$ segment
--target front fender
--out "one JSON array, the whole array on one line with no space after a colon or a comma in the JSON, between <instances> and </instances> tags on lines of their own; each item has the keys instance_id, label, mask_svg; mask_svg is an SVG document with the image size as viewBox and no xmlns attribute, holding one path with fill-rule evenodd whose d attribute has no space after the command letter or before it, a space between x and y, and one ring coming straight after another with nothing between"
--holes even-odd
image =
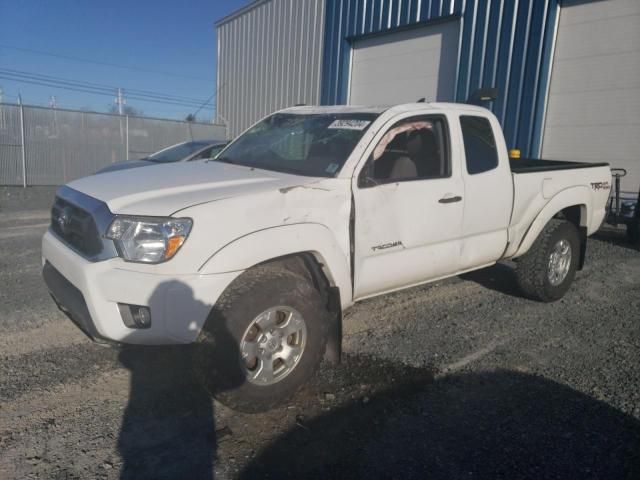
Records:
<instances>
[{"instance_id":1,"label":"front fender","mask_svg":"<svg viewBox=\"0 0 640 480\"><path fill-rule=\"evenodd\" d=\"M351 278L348 258L340 247L334 235L326 226L316 223L298 223L259 230L235 239L211 255L198 271L203 274L209 274L242 271L269 260L287 255L305 252L309 252L313 254L321 265L330 282L340 289L342 308L349 306L352 296Z\"/></svg>"},{"instance_id":2,"label":"front fender","mask_svg":"<svg viewBox=\"0 0 640 480\"><path fill-rule=\"evenodd\" d=\"M585 227L591 224L591 216L593 212L591 204L591 198L589 189L585 186L578 186L569 188L558 193L545 205L524 233L520 242L514 241L517 248L514 253L509 252L509 257L518 257L524 255L530 248L549 221L557 214L565 208L578 205L581 207L580 226Z\"/></svg>"}]
</instances>

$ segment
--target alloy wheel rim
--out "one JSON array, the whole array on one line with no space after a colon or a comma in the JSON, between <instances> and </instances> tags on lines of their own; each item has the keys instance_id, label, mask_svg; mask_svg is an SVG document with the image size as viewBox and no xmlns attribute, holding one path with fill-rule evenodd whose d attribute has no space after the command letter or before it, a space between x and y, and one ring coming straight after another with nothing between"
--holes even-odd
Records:
<instances>
[{"instance_id":1,"label":"alloy wheel rim","mask_svg":"<svg viewBox=\"0 0 640 480\"><path fill-rule=\"evenodd\" d=\"M282 380L294 370L302 357L307 341L307 330L304 318L297 310L287 306L277 306L264 311L254 318L244 333L240 346L241 363L247 379L251 383L263 386L272 385Z\"/></svg>"},{"instance_id":2,"label":"alloy wheel rim","mask_svg":"<svg viewBox=\"0 0 640 480\"><path fill-rule=\"evenodd\" d=\"M571 265L572 251L570 243L566 240L562 239L555 244L549 257L548 270L548 277L549 283L553 286L558 286L566 279Z\"/></svg>"}]
</instances>

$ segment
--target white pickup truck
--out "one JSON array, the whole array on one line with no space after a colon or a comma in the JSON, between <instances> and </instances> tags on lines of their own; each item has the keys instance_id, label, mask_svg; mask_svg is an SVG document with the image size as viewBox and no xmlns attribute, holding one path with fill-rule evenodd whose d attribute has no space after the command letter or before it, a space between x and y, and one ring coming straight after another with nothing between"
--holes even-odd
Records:
<instances>
[{"instance_id":1,"label":"white pickup truck","mask_svg":"<svg viewBox=\"0 0 640 480\"><path fill-rule=\"evenodd\" d=\"M95 341L138 344L195 344L194 368L212 394L232 407L249 411L264 410L286 400L313 372L323 357L339 358L342 312L359 300L492 265L502 259L516 259L519 282L526 296L546 302L562 298L585 259L586 237L596 231L603 220L612 177L607 165L535 160L510 160L498 120L487 109L463 104L417 103L383 108L345 107L296 107L277 112L260 121L226 147L216 159L115 172L80 179L58 189L50 226L42 242L43 275L56 304Z\"/></svg>"}]
</instances>

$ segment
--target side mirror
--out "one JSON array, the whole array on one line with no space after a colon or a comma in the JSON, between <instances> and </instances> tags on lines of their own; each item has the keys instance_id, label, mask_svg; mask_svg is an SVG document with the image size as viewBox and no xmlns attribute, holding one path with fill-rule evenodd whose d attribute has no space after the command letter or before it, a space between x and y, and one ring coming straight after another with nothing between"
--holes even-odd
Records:
<instances>
[{"instance_id":1,"label":"side mirror","mask_svg":"<svg viewBox=\"0 0 640 480\"><path fill-rule=\"evenodd\" d=\"M364 167L361 171L358 180L358 188L369 188L375 186L379 184L374 178L373 158L371 155Z\"/></svg>"},{"instance_id":2,"label":"side mirror","mask_svg":"<svg viewBox=\"0 0 640 480\"><path fill-rule=\"evenodd\" d=\"M358 186L361 188L369 188L378 185L378 182L377 182L372 178L368 176L363 176L361 175L358 181Z\"/></svg>"}]
</instances>

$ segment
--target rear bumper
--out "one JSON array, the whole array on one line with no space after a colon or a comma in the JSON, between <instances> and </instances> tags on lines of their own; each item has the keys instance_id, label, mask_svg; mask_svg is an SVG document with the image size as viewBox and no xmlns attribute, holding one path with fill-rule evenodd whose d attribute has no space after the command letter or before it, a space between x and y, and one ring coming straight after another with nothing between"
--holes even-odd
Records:
<instances>
[{"instance_id":1,"label":"rear bumper","mask_svg":"<svg viewBox=\"0 0 640 480\"><path fill-rule=\"evenodd\" d=\"M136 344L181 344L195 342L212 308L223 291L241 272L205 275L166 275L130 270L131 263L124 268L121 258L95 262L88 261L69 248L48 231L42 241L43 276L49 290L58 305L82 331L94 340ZM151 312L152 326L147 329L132 329L124 324L117 303L147 306Z\"/></svg>"}]
</instances>

